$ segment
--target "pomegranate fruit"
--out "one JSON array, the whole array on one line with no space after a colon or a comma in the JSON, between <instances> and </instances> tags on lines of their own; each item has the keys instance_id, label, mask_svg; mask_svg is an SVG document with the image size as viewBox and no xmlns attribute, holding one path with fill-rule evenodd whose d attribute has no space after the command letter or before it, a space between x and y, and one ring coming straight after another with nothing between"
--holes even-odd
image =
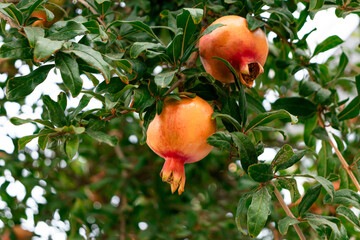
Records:
<instances>
[{"instance_id":1,"label":"pomegranate fruit","mask_svg":"<svg viewBox=\"0 0 360 240\"><path fill-rule=\"evenodd\" d=\"M33 25L31 26L38 27L46 27L48 28L52 26L52 25L63 17L64 13L59 7L54 6L54 4L60 6L61 8L64 4L65 0L51 0L47 2L51 4L44 4L44 6L54 14L54 18L50 21L47 20L46 12L42 10L40 10L32 12L31 17L36 17L40 19L41 20L37 20L31 24Z\"/></svg>"},{"instance_id":2,"label":"pomegranate fruit","mask_svg":"<svg viewBox=\"0 0 360 240\"><path fill-rule=\"evenodd\" d=\"M253 31L248 30L246 19L239 16L231 15L222 17L213 22L211 25L218 24L223 24L224 26L219 27L210 33L201 37L199 43L199 52L201 61L206 71L211 74L214 78L224 83L229 83L234 82L234 78L231 72L224 63L217 59L213 59L213 57L219 57L228 61L233 67L239 75L241 82L249 88L253 85L253 82L259 74L263 73L263 69L268 53L268 45L265 33L259 28Z\"/></svg>"},{"instance_id":3,"label":"pomegranate fruit","mask_svg":"<svg viewBox=\"0 0 360 240\"><path fill-rule=\"evenodd\" d=\"M170 98L165 98L163 109L161 115L156 115L154 119L149 125L147 132L147 144L154 152L166 160L161 171L160 175L163 181L168 182L171 186L172 194L178 189L179 196L184 191L185 181L185 175L184 164L196 162L204 158L213 149L207 142L207 138L216 131L216 121L211 118L213 110L207 102L199 97L192 98L186 97L181 97L181 101Z\"/></svg>"},{"instance_id":4,"label":"pomegranate fruit","mask_svg":"<svg viewBox=\"0 0 360 240\"><path fill-rule=\"evenodd\" d=\"M33 233L26 230L22 229L20 225L15 225L12 229L14 236L18 240L30 240L32 238L33 234ZM11 238L11 234L9 230L6 230L3 235L2 234L1 240L10 240Z\"/></svg>"}]
</instances>

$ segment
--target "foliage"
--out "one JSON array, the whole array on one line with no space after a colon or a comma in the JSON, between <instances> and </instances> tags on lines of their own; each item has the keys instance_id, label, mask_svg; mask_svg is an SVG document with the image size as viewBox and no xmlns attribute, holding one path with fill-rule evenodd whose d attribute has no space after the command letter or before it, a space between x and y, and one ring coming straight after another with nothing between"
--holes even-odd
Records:
<instances>
[{"instance_id":1,"label":"foliage","mask_svg":"<svg viewBox=\"0 0 360 240\"><path fill-rule=\"evenodd\" d=\"M360 63L350 63L349 56L354 50L332 57L323 63L316 62L315 57L342 44L344 40L335 35L321 42L311 51L306 41L312 30L300 38L298 34L308 19L313 19L318 11L332 7L339 18L360 12L359 1L292 0L288 1L256 0L244 1L227 0L223 1L128 1L92 0L66 1L62 7L65 17L48 28L33 27L32 23L38 19L30 14L36 10L45 10L49 20L54 17L45 0L22 0L17 3L0 3L1 31L0 68L6 75L6 82L0 83L6 97L0 99L0 116L8 118L6 103L25 105L27 97L48 80L49 73L55 71L62 82L57 84L60 90L56 100L44 94L32 108L42 110L41 118L27 119L12 117L9 121L16 126L25 124L36 128L32 135L20 138L12 137L15 148L13 152L0 152L2 182L0 186L1 201L6 203L0 214L0 218L4 225L3 232L31 217L26 209L32 208L35 225L43 221L51 225L51 219L64 221L69 227L54 226L65 232L69 239L90 238L113 239L245 239L259 236L280 239L278 234L285 234L287 239L297 239L297 234L293 226L300 226L307 239L347 239L351 236L359 237L360 219L351 209L360 208L356 182L360 180L359 155ZM162 111L164 97L178 98L183 94L197 95L213 104L215 111L212 117L217 120L218 132L207 139L215 147L211 154L198 163L186 166L187 184L183 196L171 195L166 183L162 183L159 174L163 160L150 151L145 144L147 127L153 118ZM197 44L201 36L209 33L222 25L205 28L219 17L230 14L242 16L247 19L249 29L262 28L267 34L271 32L276 35L270 42L269 56L262 75L257 78L253 89L245 88L237 79L236 83L224 85L205 72L198 56ZM291 192L291 209L293 217L282 211L274 192L285 188ZM25 187L25 197L20 199L10 194L8 190L17 180ZM264 151L264 147L275 149L277 153L273 160L264 162L259 157ZM269 109L263 108L266 97L271 91L279 96ZM14 64L19 60L31 69L29 74L18 74ZM34 188L42 188L44 201L34 201ZM330 125L338 134L330 134L324 125ZM301 82L293 76L301 72L305 73ZM100 108L90 107L93 100L102 104ZM36 138L39 148L27 147ZM84 88L84 81L92 81L92 88ZM303 131L297 134L291 130L299 125ZM138 224L146 222L146 230L139 229ZM305 194L301 197L298 187L305 188ZM219 58L235 73L230 63ZM75 108L71 103L77 98L79 103ZM299 178L311 180L301 185ZM344 100L344 91L348 97Z\"/></svg>"}]
</instances>

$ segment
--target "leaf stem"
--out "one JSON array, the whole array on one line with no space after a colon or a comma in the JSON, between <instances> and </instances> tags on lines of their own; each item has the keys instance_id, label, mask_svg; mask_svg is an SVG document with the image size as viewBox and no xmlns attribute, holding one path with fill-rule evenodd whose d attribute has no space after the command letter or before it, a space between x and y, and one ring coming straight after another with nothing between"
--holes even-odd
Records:
<instances>
[{"instance_id":1,"label":"leaf stem","mask_svg":"<svg viewBox=\"0 0 360 240\"><path fill-rule=\"evenodd\" d=\"M280 204L284 210L288 217L289 216L295 218L291 211L284 201L284 200L281 194L273 182L269 182L274 186L274 192ZM306 240L306 239L302 231L298 225L299 224L294 224L293 226L298 235L301 240Z\"/></svg>"}]
</instances>

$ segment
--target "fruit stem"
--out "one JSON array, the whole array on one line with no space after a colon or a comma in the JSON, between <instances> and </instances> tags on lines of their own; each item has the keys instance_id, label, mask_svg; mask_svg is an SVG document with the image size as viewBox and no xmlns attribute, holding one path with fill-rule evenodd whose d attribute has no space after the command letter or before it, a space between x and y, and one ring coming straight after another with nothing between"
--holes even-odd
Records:
<instances>
[{"instance_id":1,"label":"fruit stem","mask_svg":"<svg viewBox=\"0 0 360 240\"><path fill-rule=\"evenodd\" d=\"M269 183L272 184L274 187L274 192L280 204L284 210L287 215L293 218L295 218L291 211L285 202L281 194L273 182ZM293 226L298 235L301 240L306 240L306 239L303 233L298 225L299 224L294 224Z\"/></svg>"}]
</instances>

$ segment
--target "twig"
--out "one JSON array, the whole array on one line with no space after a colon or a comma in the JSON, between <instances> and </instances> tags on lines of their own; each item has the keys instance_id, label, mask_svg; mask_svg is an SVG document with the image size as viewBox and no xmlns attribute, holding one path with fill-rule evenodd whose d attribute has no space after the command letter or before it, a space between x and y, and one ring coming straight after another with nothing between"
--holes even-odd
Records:
<instances>
[{"instance_id":1,"label":"twig","mask_svg":"<svg viewBox=\"0 0 360 240\"><path fill-rule=\"evenodd\" d=\"M328 129L329 128L325 128L326 131L329 137L329 142L332 147L335 151L336 154L340 160L341 163L343 167L346 171L350 177L353 183L359 192L360 192L360 185L358 181L347 162L344 158L343 156L337 147L336 147L331 139L331 134Z\"/></svg>"},{"instance_id":2,"label":"twig","mask_svg":"<svg viewBox=\"0 0 360 240\"><path fill-rule=\"evenodd\" d=\"M291 211L284 201L283 197L282 196L277 188L273 182L269 182L274 186L274 192L277 198L280 203L280 204L284 210L287 215L293 218L295 218ZM298 225L299 224L294 224L293 226L298 235L301 240L306 240L306 239L303 233Z\"/></svg>"},{"instance_id":3,"label":"twig","mask_svg":"<svg viewBox=\"0 0 360 240\"><path fill-rule=\"evenodd\" d=\"M360 192L360 185L357 179L351 169L351 168L339 150L335 145L331 139L332 136L328 129L328 127L325 127L323 120L321 117L321 113L318 114L319 121L319 125L325 129L329 138L329 140L328 140L330 144L335 151L335 152L339 159L341 163L343 168L345 169L347 173L350 177L353 183L359 192Z\"/></svg>"},{"instance_id":4,"label":"twig","mask_svg":"<svg viewBox=\"0 0 360 240\"><path fill-rule=\"evenodd\" d=\"M78 0L78 2L79 2L87 8L94 14L98 14L98 12L88 3L84 0ZM97 17L98 20L102 26L106 29L107 27L105 22L99 17Z\"/></svg>"}]
</instances>

